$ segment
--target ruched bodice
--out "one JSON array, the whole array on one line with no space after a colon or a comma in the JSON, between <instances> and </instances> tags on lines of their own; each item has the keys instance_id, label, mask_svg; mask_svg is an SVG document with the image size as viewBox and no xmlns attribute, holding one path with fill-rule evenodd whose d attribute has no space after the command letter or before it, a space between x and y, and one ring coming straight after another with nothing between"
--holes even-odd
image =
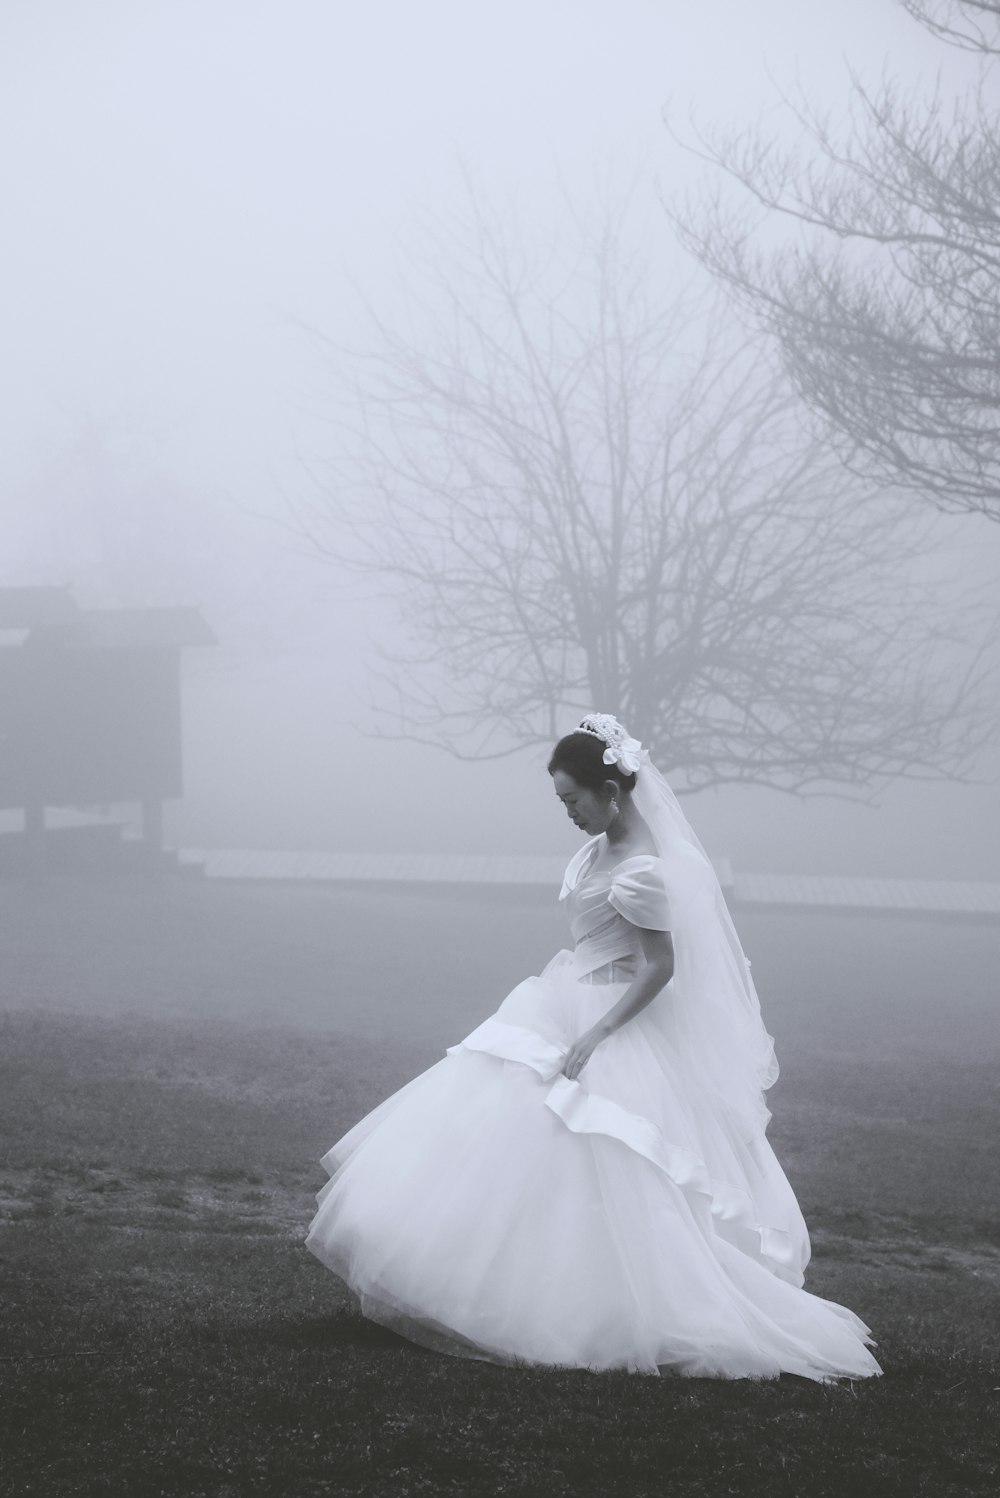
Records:
<instances>
[{"instance_id":1,"label":"ruched bodice","mask_svg":"<svg viewBox=\"0 0 1000 1498\"><path fill-rule=\"evenodd\" d=\"M574 945L574 962L579 978L606 982L628 980L636 971L642 955L639 929L670 930L671 921L661 859L651 854L634 855L611 867L594 868L602 839L594 837L579 850L567 867L560 896L566 903Z\"/></svg>"}]
</instances>

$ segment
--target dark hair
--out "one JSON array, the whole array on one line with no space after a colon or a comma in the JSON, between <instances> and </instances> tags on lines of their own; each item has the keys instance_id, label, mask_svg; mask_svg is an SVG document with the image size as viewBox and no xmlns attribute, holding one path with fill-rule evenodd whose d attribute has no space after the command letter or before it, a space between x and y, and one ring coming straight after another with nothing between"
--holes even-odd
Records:
<instances>
[{"instance_id":1,"label":"dark hair","mask_svg":"<svg viewBox=\"0 0 1000 1498\"><path fill-rule=\"evenodd\" d=\"M614 781L626 791L632 791L636 783L636 775L622 771L617 764L606 764L602 758L607 744L593 734L577 730L561 738L555 746L547 767L551 776L559 769L569 775L579 784L593 790L599 790L609 778Z\"/></svg>"}]
</instances>

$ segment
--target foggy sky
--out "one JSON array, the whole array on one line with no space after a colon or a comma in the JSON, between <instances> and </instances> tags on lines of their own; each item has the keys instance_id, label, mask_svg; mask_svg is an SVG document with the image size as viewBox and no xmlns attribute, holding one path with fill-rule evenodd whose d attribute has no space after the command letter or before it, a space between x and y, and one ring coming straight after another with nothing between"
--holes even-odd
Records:
<instances>
[{"instance_id":1,"label":"foggy sky","mask_svg":"<svg viewBox=\"0 0 1000 1498\"><path fill-rule=\"evenodd\" d=\"M555 810L541 755L470 767L413 747L370 744L351 725L366 716L362 639L372 619L268 521L302 482L300 452L314 442L318 371L300 322L349 339L359 328L353 275L377 292L420 205L448 207L458 191L459 161L489 191L544 203L557 173L578 186L604 164L671 187L696 168L668 140L662 110L739 124L778 120L774 81L844 108L847 57L873 80L883 67L918 82L940 66L957 89L972 65L930 41L892 0L730 0L702 7L644 0L512 0L506 4L212 0L8 0L0 12L0 172L5 200L0 282L5 343L0 404L8 562L0 582L75 582L84 604L122 603L130 581L146 601L198 602L226 639L225 669L202 662L188 681L188 802L173 817L180 839L288 845L547 851L573 847L571 833ZM884 814L807 808L766 793L700 797L691 806L710 845L747 867L997 876L991 840L968 837L996 807L996 792L918 787L893 792Z\"/></svg>"}]
</instances>

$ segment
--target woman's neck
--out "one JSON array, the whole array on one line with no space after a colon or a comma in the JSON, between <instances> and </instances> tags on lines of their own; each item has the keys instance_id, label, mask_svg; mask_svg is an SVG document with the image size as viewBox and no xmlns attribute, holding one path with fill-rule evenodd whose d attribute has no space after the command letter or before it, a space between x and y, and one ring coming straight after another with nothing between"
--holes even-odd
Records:
<instances>
[{"instance_id":1,"label":"woman's neck","mask_svg":"<svg viewBox=\"0 0 1000 1498\"><path fill-rule=\"evenodd\" d=\"M629 797L622 797L618 815L604 832L609 845L613 848L626 844L635 838L645 826Z\"/></svg>"}]
</instances>

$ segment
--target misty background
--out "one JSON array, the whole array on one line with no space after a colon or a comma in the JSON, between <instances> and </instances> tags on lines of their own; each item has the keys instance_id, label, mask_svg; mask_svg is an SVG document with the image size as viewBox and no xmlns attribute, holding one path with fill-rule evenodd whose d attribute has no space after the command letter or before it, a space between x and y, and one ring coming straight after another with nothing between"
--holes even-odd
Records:
<instances>
[{"instance_id":1,"label":"misty background","mask_svg":"<svg viewBox=\"0 0 1000 1498\"><path fill-rule=\"evenodd\" d=\"M598 204L603 183L624 183L638 204L643 253L667 286L696 274L672 234L660 201L701 181L707 169L667 132L664 110L682 134L692 111L702 123L789 129L775 90L798 88L836 115L847 107L848 63L875 82L884 67L915 89L941 82L957 99L971 82L974 59L937 43L891 0L851 0L835 9L793 0L702 10L665 4L410 5L103 3L87 6L9 3L0 16L0 169L4 186L2 396L4 555L0 584L71 584L81 605L198 604L222 642L185 660L186 799L170 808L168 839L180 845L569 854L578 838L555 804L541 746L498 760L460 762L431 747L374 738L372 642L403 640L406 628L378 592L311 547L299 524L338 449L338 349L366 349L372 307L391 324L420 289L428 216L445 224L474 190L502 211L513 204L527 239L573 231L561 204ZM979 784L895 783L864 806L737 786L692 795L688 809L707 846L744 869L997 879L998 755L980 755ZM1000 528L975 515L935 520L937 572L914 564L913 582L971 591L996 585Z\"/></svg>"},{"instance_id":2,"label":"misty background","mask_svg":"<svg viewBox=\"0 0 1000 1498\"><path fill-rule=\"evenodd\" d=\"M0 769L22 797L0 815L0 1212L5 1476L24 1494L266 1492L541 1491L561 1495L730 1492L797 1498L803 1493L994 1493L997 1386L997 1036L1000 609L1000 220L997 216L1000 0L723 0L702 7L673 0L367 0L6 0L0 7L0 627ZM871 1324L887 1376L840 1397L809 1382L620 1380L411 1354L302 1248L330 1144L441 1056L568 937L555 888L528 883L580 845L545 769L551 741L584 710L617 711L670 776L710 853L731 859L736 917L781 1067L769 1136L811 1231L810 1289ZM740 252L752 245L766 273L809 229L750 200L804 186L781 172L788 151L823 197L830 140L884 146L898 120L891 107L866 135L862 90L911 111L870 192L832 199L862 229L907 196L909 160L954 239L900 255L821 231L819 275L789 280L785 327L769 328ZM467 712L468 735L516 752L479 761L392 736L399 689ZM856 473L802 390L823 377L870 445ZM922 495L877 474L883 436L935 449ZM136 803L41 819L42 795L122 794L144 796L141 841ZM994 26L994 63L934 36L934 22ZM183 680L184 797L167 803L164 858L157 795L176 788L175 654ZM908 290L922 254L931 282L904 339ZM982 883L885 889L877 878ZM764 777L823 793L804 797L745 781ZM462 867L429 854L510 855ZM835 294L811 325L816 287Z\"/></svg>"}]
</instances>

